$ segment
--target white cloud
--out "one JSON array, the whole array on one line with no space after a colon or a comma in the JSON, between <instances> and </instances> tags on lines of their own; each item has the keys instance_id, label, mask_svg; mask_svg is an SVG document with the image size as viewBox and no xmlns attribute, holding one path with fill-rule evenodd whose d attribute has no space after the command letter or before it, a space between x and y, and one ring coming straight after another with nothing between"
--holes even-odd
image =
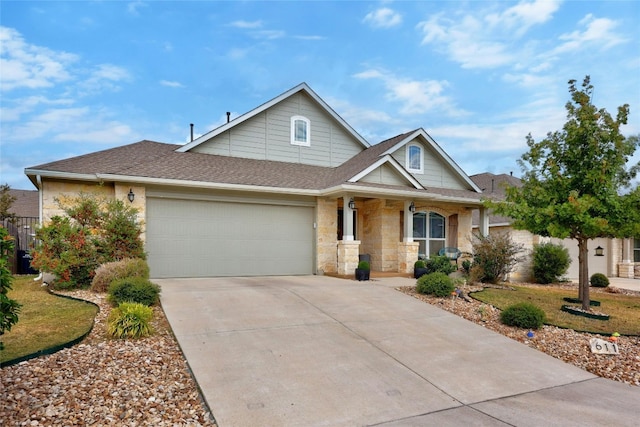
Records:
<instances>
[{"instance_id":1,"label":"white cloud","mask_svg":"<svg viewBox=\"0 0 640 427\"><path fill-rule=\"evenodd\" d=\"M129 72L124 68L110 64L100 64L93 69L89 71L89 75L85 80L78 82L76 89L78 89L78 95L84 96L94 95L105 91L118 92L121 88L120 83L130 81L132 78Z\"/></svg>"},{"instance_id":2,"label":"white cloud","mask_svg":"<svg viewBox=\"0 0 640 427\"><path fill-rule=\"evenodd\" d=\"M398 13L388 8L381 8L367 14L363 20L363 22L370 24L374 28L390 28L402 24L402 16Z\"/></svg>"},{"instance_id":3,"label":"white cloud","mask_svg":"<svg viewBox=\"0 0 640 427\"><path fill-rule=\"evenodd\" d=\"M484 20L492 27L514 29L516 30L516 34L521 35L531 27L549 21L560 6L561 1L541 0L531 1L533 2L522 1L501 13L496 13L488 14Z\"/></svg>"},{"instance_id":4,"label":"white cloud","mask_svg":"<svg viewBox=\"0 0 640 427\"><path fill-rule=\"evenodd\" d=\"M558 54L573 51L581 50L595 46L605 49L627 41L625 39L614 33L614 29L618 26L618 22L605 18L596 18L591 14L589 14L578 23L582 26L585 27L583 31L574 31L570 33L564 34L559 37L559 39L565 41L552 52Z\"/></svg>"},{"instance_id":5,"label":"white cloud","mask_svg":"<svg viewBox=\"0 0 640 427\"><path fill-rule=\"evenodd\" d=\"M127 7L127 11L131 14L137 16L140 14L139 11L141 9L148 6L149 5L145 2L141 1L136 1L128 3Z\"/></svg>"},{"instance_id":6,"label":"white cloud","mask_svg":"<svg viewBox=\"0 0 640 427\"><path fill-rule=\"evenodd\" d=\"M179 82L173 81L161 80L160 83L163 86L169 87L180 88L185 87Z\"/></svg>"},{"instance_id":7,"label":"white cloud","mask_svg":"<svg viewBox=\"0 0 640 427\"><path fill-rule=\"evenodd\" d=\"M57 83L70 80L72 77L67 68L79 58L75 55L64 52L56 52L46 48L26 43L20 33L14 29L6 27L0 27L0 68L2 72L2 79L0 79L0 88L3 92L19 88L25 88L34 89L50 87Z\"/></svg>"},{"instance_id":8,"label":"white cloud","mask_svg":"<svg viewBox=\"0 0 640 427\"><path fill-rule=\"evenodd\" d=\"M426 20L419 23L416 28L422 32L422 45L433 44L436 49L443 51L454 61L460 63L463 68L495 68L518 63L519 58L527 57L522 52L522 46L517 45L517 40L533 26L542 24L550 20L559 7L559 1L537 0L532 2L521 2L501 12L479 10L451 18L441 13L430 17Z\"/></svg>"},{"instance_id":9,"label":"white cloud","mask_svg":"<svg viewBox=\"0 0 640 427\"><path fill-rule=\"evenodd\" d=\"M464 112L456 108L452 99L442 93L448 85L447 81L427 80L423 81L397 77L383 70L375 69L370 69L354 75L357 79L378 79L383 82L387 90L385 96L388 100L398 102L402 105L400 109L400 113L406 115L415 115L437 110L451 116L456 116L463 115Z\"/></svg>"},{"instance_id":10,"label":"white cloud","mask_svg":"<svg viewBox=\"0 0 640 427\"><path fill-rule=\"evenodd\" d=\"M423 33L422 44L434 44L437 50L443 50L453 60L460 63L463 68L493 68L505 65L514 61L514 56L508 52L508 45L499 38L495 38L488 34L482 22L473 16L468 15L458 22L446 19L441 14L432 16L426 21L421 22L416 26Z\"/></svg>"},{"instance_id":11,"label":"white cloud","mask_svg":"<svg viewBox=\"0 0 640 427\"><path fill-rule=\"evenodd\" d=\"M229 25L233 27L245 29L254 29L261 28L263 24L261 20L253 21L249 21L239 20L237 21L231 22Z\"/></svg>"}]
</instances>

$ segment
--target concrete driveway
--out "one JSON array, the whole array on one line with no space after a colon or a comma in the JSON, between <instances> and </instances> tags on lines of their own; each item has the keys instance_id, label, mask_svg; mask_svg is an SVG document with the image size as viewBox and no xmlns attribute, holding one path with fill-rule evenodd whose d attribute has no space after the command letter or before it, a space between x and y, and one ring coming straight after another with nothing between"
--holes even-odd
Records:
<instances>
[{"instance_id":1,"label":"concrete driveway","mask_svg":"<svg viewBox=\"0 0 640 427\"><path fill-rule=\"evenodd\" d=\"M362 282L319 276L275 277L153 280L161 285L164 310L207 402L220 426L459 426L542 426L637 425L640 408L640 388L600 378L456 316L394 290L394 286L413 284L411 279L391 278Z\"/></svg>"}]
</instances>

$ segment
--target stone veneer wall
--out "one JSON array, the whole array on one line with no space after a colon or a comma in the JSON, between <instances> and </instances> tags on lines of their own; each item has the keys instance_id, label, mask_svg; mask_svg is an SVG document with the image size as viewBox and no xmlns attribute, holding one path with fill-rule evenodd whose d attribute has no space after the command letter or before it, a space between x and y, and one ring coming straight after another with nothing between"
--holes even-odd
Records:
<instances>
[{"instance_id":1,"label":"stone veneer wall","mask_svg":"<svg viewBox=\"0 0 640 427\"><path fill-rule=\"evenodd\" d=\"M317 271L319 274L328 273L338 273L337 256L337 213L338 203L336 199L317 199L317 228L316 233L317 237Z\"/></svg>"},{"instance_id":2,"label":"stone veneer wall","mask_svg":"<svg viewBox=\"0 0 640 427\"><path fill-rule=\"evenodd\" d=\"M46 224L53 216L60 215L64 215L64 211L60 207L57 200L62 202L69 201L83 193L109 198L115 198L123 200L128 204L127 196L130 189L135 193L135 198L132 206L138 209L138 220L143 226L143 231L146 215L146 204L145 187L115 184L111 183L104 184L90 183L81 183L69 181L61 181L43 180L42 184L43 198L43 222ZM142 236L143 242L145 237L143 232Z\"/></svg>"}]
</instances>

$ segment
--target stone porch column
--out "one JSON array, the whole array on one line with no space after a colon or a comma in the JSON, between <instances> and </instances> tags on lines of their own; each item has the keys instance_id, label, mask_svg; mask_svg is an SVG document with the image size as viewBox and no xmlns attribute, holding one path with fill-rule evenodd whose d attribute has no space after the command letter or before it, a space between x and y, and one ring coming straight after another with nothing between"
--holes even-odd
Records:
<instances>
[{"instance_id":1,"label":"stone porch column","mask_svg":"<svg viewBox=\"0 0 640 427\"><path fill-rule=\"evenodd\" d=\"M398 273L409 273L413 272L414 264L418 259L419 243L414 241L409 242L405 241L406 242L398 242L398 265L397 269Z\"/></svg>"},{"instance_id":2,"label":"stone porch column","mask_svg":"<svg viewBox=\"0 0 640 427\"><path fill-rule=\"evenodd\" d=\"M631 259L632 254L633 252L632 247L633 243L633 239L622 239L622 261L618 265L618 277L624 278L628 278L633 279L635 275L634 270L634 264Z\"/></svg>"},{"instance_id":3,"label":"stone porch column","mask_svg":"<svg viewBox=\"0 0 640 427\"><path fill-rule=\"evenodd\" d=\"M360 241L352 240L342 240L338 242L338 275L351 275L355 274L355 270L357 267L359 260L359 251Z\"/></svg>"}]
</instances>

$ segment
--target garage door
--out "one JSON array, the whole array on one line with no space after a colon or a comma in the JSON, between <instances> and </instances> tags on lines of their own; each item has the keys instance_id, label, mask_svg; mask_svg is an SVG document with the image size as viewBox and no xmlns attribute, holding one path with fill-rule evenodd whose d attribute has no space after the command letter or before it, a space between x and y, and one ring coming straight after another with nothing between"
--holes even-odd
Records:
<instances>
[{"instance_id":1,"label":"garage door","mask_svg":"<svg viewBox=\"0 0 640 427\"><path fill-rule=\"evenodd\" d=\"M152 278L182 277L235 276L279 275L312 274L314 253L314 211L312 207L226 202L147 198L146 247Z\"/></svg>"}]
</instances>

